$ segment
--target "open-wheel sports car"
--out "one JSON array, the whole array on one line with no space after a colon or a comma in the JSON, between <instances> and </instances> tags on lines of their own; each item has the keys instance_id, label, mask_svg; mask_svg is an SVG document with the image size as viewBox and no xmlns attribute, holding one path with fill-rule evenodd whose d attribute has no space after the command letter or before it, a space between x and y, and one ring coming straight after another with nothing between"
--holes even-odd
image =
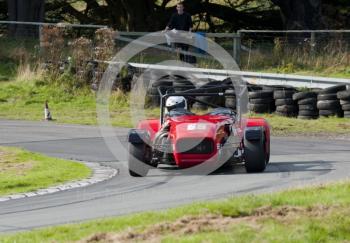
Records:
<instances>
[{"instance_id":1,"label":"open-wheel sports car","mask_svg":"<svg viewBox=\"0 0 350 243\"><path fill-rule=\"evenodd\" d=\"M150 169L155 168L162 164L183 169L193 168L204 163L215 164L214 168L221 168L236 163L243 163L248 173L264 172L270 157L270 128L268 122L262 118L239 118L233 107L228 108L199 99L204 96L213 97L235 98L235 92L218 92L215 87L206 86L205 88L195 88L175 93L171 87L158 87L160 98L160 118L143 120L138 125L136 129L131 129L128 136L129 148L128 168L130 175L135 177L146 176ZM190 111L190 107L194 102L204 104L213 108L205 114L196 114Z\"/></svg>"}]
</instances>

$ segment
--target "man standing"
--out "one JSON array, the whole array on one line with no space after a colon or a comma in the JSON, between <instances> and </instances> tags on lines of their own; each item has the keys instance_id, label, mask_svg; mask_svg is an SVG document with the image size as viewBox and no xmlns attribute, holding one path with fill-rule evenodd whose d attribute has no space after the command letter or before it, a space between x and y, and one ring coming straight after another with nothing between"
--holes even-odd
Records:
<instances>
[{"instance_id":1,"label":"man standing","mask_svg":"<svg viewBox=\"0 0 350 243\"><path fill-rule=\"evenodd\" d=\"M176 10L177 8L177 13L174 13L171 17L169 22L165 29L165 31L172 29L183 31L189 31L191 34L192 28L192 22L191 15L184 11L184 6L183 2L179 2L177 5ZM180 48L184 51L188 51L189 47L188 45L178 43L180 44L176 44L176 48ZM180 60L183 61L187 61L184 59L186 59L184 54L180 54Z\"/></svg>"}]
</instances>

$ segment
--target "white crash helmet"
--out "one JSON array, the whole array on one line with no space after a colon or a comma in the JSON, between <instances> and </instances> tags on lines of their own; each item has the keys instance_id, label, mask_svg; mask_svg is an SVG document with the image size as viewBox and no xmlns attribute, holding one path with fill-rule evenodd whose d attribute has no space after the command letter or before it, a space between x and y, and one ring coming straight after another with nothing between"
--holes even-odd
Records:
<instances>
[{"instance_id":1,"label":"white crash helmet","mask_svg":"<svg viewBox=\"0 0 350 243\"><path fill-rule=\"evenodd\" d=\"M169 112L174 109L177 108L187 109L187 103L186 99L182 96L170 96L166 101L165 107L166 107L167 112Z\"/></svg>"}]
</instances>

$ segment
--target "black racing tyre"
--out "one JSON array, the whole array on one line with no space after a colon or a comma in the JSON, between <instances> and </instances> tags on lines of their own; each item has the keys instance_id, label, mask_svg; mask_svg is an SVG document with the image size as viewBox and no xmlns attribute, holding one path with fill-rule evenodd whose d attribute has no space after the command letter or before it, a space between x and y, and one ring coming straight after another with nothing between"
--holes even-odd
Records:
<instances>
[{"instance_id":1,"label":"black racing tyre","mask_svg":"<svg viewBox=\"0 0 350 243\"><path fill-rule=\"evenodd\" d=\"M340 108L340 101L338 100L322 100L317 102L317 108L321 110L339 110Z\"/></svg>"},{"instance_id":2,"label":"black racing tyre","mask_svg":"<svg viewBox=\"0 0 350 243\"><path fill-rule=\"evenodd\" d=\"M298 115L301 116L318 116L319 114L318 110L299 110Z\"/></svg>"},{"instance_id":3,"label":"black racing tyre","mask_svg":"<svg viewBox=\"0 0 350 243\"><path fill-rule=\"evenodd\" d=\"M204 102L212 103L213 100L212 97L206 96L200 96L196 97L196 99Z\"/></svg>"},{"instance_id":4,"label":"black racing tyre","mask_svg":"<svg viewBox=\"0 0 350 243\"><path fill-rule=\"evenodd\" d=\"M300 119L307 120L311 120L318 119L318 115L316 116L310 116L302 115L298 115L297 118Z\"/></svg>"},{"instance_id":5,"label":"black racing tyre","mask_svg":"<svg viewBox=\"0 0 350 243\"><path fill-rule=\"evenodd\" d=\"M271 104L273 102L273 98L272 97L270 98L259 98L249 99L249 103L254 104Z\"/></svg>"},{"instance_id":6,"label":"black racing tyre","mask_svg":"<svg viewBox=\"0 0 350 243\"><path fill-rule=\"evenodd\" d=\"M277 99L275 100L275 104L276 106L289 105L295 105L295 101L293 99L289 98L284 98L286 99Z\"/></svg>"},{"instance_id":7,"label":"black racing tyre","mask_svg":"<svg viewBox=\"0 0 350 243\"><path fill-rule=\"evenodd\" d=\"M210 91L208 91L209 93L216 92L224 92L224 87L225 85L220 81L211 81L200 87L201 88L210 88Z\"/></svg>"},{"instance_id":8,"label":"black racing tyre","mask_svg":"<svg viewBox=\"0 0 350 243\"><path fill-rule=\"evenodd\" d=\"M212 81L198 88L201 89L206 89L210 88L210 90L208 90L198 91L201 93L213 93L224 92L225 90L223 83L220 81ZM201 96L203 97L198 96L197 99L203 101L215 104L215 105L224 106L225 102L225 97L223 96L219 96L209 97Z\"/></svg>"},{"instance_id":9,"label":"black racing tyre","mask_svg":"<svg viewBox=\"0 0 350 243\"><path fill-rule=\"evenodd\" d=\"M234 89L230 88L226 90L225 91L225 99L236 99L236 93Z\"/></svg>"},{"instance_id":10,"label":"black racing tyre","mask_svg":"<svg viewBox=\"0 0 350 243\"><path fill-rule=\"evenodd\" d=\"M345 111L350 111L350 104L344 104L346 105L342 105L342 110Z\"/></svg>"},{"instance_id":11,"label":"black racing tyre","mask_svg":"<svg viewBox=\"0 0 350 243\"><path fill-rule=\"evenodd\" d=\"M315 98L317 97L317 93L313 92L299 92L294 94L293 95L293 100L297 101L311 98Z\"/></svg>"},{"instance_id":12,"label":"black racing tyre","mask_svg":"<svg viewBox=\"0 0 350 243\"><path fill-rule=\"evenodd\" d=\"M274 99L281 99L288 98L292 98L292 97L295 92L294 90L276 90L273 95Z\"/></svg>"},{"instance_id":13,"label":"black racing tyre","mask_svg":"<svg viewBox=\"0 0 350 243\"><path fill-rule=\"evenodd\" d=\"M177 92L185 91L191 89L195 89L195 85L190 81L186 80L176 80L175 82L174 80L173 87L174 85L174 90Z\"/></svg>"},{"instance_id":14,"label":"black racing tyre","mask_svg":"<svg viewBox=\"0 0 350 243\"><path fill-rule=\"evenodd\" d=\"M296 89L292 86L286 85L266 85L262 86L262 89L265 90L275 91L276 90L294 90Z\"/></svg>"},{"instance_id":15,"label":"black racing tyre","mask_svg":"<svg viewBox=\"0 0 350 243\"><path fill-rule=\"evenodd\" d=\"M234 98L226 98L225 103L225 107L227 108L236 109L236 104L237 106L236 99Z\"/></svg>"},{"instance_id":16,"label":"black racing tyre","mask_svg":"<svg viewBox=\"0 0 350 243\"><path fill-rule=\"evenodd\" d=\"M208 108L208 106L204 104L197 102L196 102L192 105L192 109L203 110L207 110Z\"/></svg>"},{"instance_id":17,"label":"black racing tyre","mask_svg":"<svg viewBox=\"0 0 350 243\"><path fill-rule=\"evenodd\" d=\"M335 116L342 117L343 115L343 111L341 110L319 110L319 115L325 117L331 116Z\"/></svg>"},{"instance_id":18,"label":"black racing tyre","mask_svg":"<svg viewBox=\"0 0 350 243\"><path fill-rule=\"evenodd\" d=\"M249 109L268 109L269 105L267 104L248 104Z\"/></svg>"},{"instance_id":19,"label":"black racing tyre","mask_svg":"<svg viewBox=\"0 0 350 243\"><path fill-rule=\"evenodd\" d=\"M158 95L159 96L158 88L156 87L152 87L147 90L147 94L152 95Z\"/></svg>"},{"instance_id":20,"label":"black racing tyre","mask_svg":"<svg viewBox=\"0 0 350 243\"><path fill-rule=\"evenodd\" d=\"M271 112L272 109L270 105L266 104L248 104L248 107L250 111L258 113L266 113Z\"/></svg>"},{"instance_id":21,"label":"black racing tyre","mask_svg":"<svg viewBox=\"0 0 350 243\"><path fill-rule=\"evenodd\" d=\"M280 112L276 111L275 114L280 116L287 117L296 117L298 115L297 112Z\"/></svg>"},{"instance_id":22,"label":"black racing tyre","mask_svg":"<svg viewBox=\"0 0 350 243\"><path fill-rule=\"evenodd\" d=\"M298 100L298 105L315 105L316 107L317 103L317 98L308 98L304 99Z\"/></svg>"},{"instance_id":23,"label":"black racing tyre","mask_svg":"<svg viewBox=\"0 0 350 243\"><path fill-rule=\"evenodd\" d=\"M350 118L350 111L344 111L344 117L346 118Z\"/></svg>"},{"instance_id":24,"label":"black racing tyre","mask_svg":"<svg viewBox=\"0 0 350 243\"><path fill-rule=\"evenodd\" d=\"M173 86L173 82L172 81L162 80L158 80L152 83L152 87L167 86L165 87Z\"/></svg>"},{"instance_id":25,"label":"black racing tyre","mask_svg":"<svg viewBox=\"0 0 350 243\"><path fill-rule=\"evenodd\" d=\"M247 173L252 173L263 172L266 168L267 162L267 158L266 145L265 147L266 140L262 131L261 134L260 140L256 141L250 141L245 138L244 139L244 152L245 166Z\"/></svg>"},{"instance_id":26,"label":"black racing tyre","mask_svg":"<svg viewBox=\"0 0 350 243\"><path fill-rule=\"evenodd\" d=\"M316 105L299 105L299 110L309 110L314 111L312 110L317 110L317 109Z\"/></svg>"},{"instance_id":27,"label":"black racing tyre","mask_svg":"<svg viewBox=\"0 0 350 243\"><path fill-rule=\"evenodd\" d=\"M248 93L249 99L268 98L272 98L273 97L273 93L272 91L264 90L256 90L258 91L253 91Z\"/></svg>"},{"instance_id":28,"label":"black racing tyre","mask_svg":"<svg viewBox=\"0 0 350 243\"><path fill-rule=\"evenodd\" d=\"M309 91L317 93L318 94L324 89L321 88L311 88L311 90Z\"/></svg>"},{"instance_id":29,"label":"black racing tyre","mask_svg":"<svg viewBox=\"0 0 350 243\"><path fill-rule=\"evenodd\" d=\"M282 106L278 106L276 107L276 111L281 112L287 112L285 113L296 112L298 110L297 106L291 105L284 105Z\"/></svg>"},{"instance_id":30,"label":"black racing tyre","mask_svg":"<svg viewBox=\"0 0 350 243\"><path fill-rule=\"evenodd\" d=\"M346 85L342 84L341 85L337 85L324 89L323 90L318 93L320 94L330 94L337 93L337 92L346 90Z\"/></svg>"},{"instance_id":31,"label":"black racing tyre","mask_svg":"<svg viewBox=\"0 0 350 243\"><path fill-rule=\"evenodd\" d=\"M234 82L235 82L234 78L227 78L223 80L222 83L223 84L226 86L227 85L232 85L232 87ZM212 81L214 81L213 79Z\"/></svg>"},{"instance_id":32,"label":"black racing tyre","mask_svg":"<svg viewBox=\"0 0 350 243\"><path fill-rule=\"evenodd\" d=\"M340 100L340 104L343 105L345 105L350 104L350 100Z\"/></svg>"},{"instance_id":33,"label":"black racing tyre","mask_svg":"<svg viewBox=\"0 0 350 243\"><path fill-rule=\"evenodd\" d=\"M245 85L247 86L248 91L261 91L262 89L262 87L257 85L249 84ZM258 98L264 98L262 97L255 97Z\"/></svg>"},{"instance_id":34,"label":"black racing tyre","mask_svg":"<svg viewBox=\"0 0 350 243\"><path fill-rule=\"evenodd\" d=\"M344 100L350 100L350 90L343 90L345 91L341 91L337 93L337 98Z\"/></svg>"},{"instance_id":35,"label":"black racing tyre","mask_svg":"<svg viewBox=\"0 0 350 243\"><path fill-rule=\"evenodd\" d=\"M230 94L235 96L236 94L235 90L234 89L230 87L231 88L229 88L225 90L225 94Z\"/></svg>"},{"instance_id":36,"label":"black racing tyre","mask_svg":"<svg viewBox=\"0 0 350 243\"><path fill-rule=\"evenodd\" d=\"M142 177L147 175L149 168L149 166L145 160L145 157L146 145L142 143L143 144L135 144L129 143L129 147L128 164L129 174L134 177Z\"/></svg>"},{"instance_id":37,"label":"black racing tyre","mask_svg":"<svg viewBox=\"0 0 350 243\"><path fill-rule=\"evenodd\" d=\"M187 77L183 76L177 74L175 74L169 77L172 77L176 80L186 80L186 78Z\"/></svg>"},{"instance_id":38,"label":"black racing tyre","mask_svg":"<svg viewBox=\"0 0 350 243\"><path fill-rule=\"evenodd\" d=\"M331 93L333 94L319 94L317 97L318 100L337 100L338 98L337 99L337 94L335 93Z\"/></svg>"},{"instance_id":39,"label":"black racing tyre","mask_svg":"<svg viewBox=\"0 0 350 243\"><path fill-rule=\"evenodd\" d=\"M230 89L225 90L225 94L230 94L235 96L225 96L225 107L230 108L235 110L236 108L236 101L235 90L230 88Z\"/></svg>"}]
</instances>

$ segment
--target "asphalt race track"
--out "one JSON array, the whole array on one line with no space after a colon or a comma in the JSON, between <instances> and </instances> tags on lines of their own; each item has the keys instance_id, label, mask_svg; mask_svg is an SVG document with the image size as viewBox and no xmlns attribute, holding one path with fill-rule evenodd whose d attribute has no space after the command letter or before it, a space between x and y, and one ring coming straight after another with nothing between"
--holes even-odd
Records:
<instances>
[{"instance_id":1,"label":"asphalt race track","mask_svg":"<svg viewBox=\"0 0 350 243\"><path fill-rule=\"evenodd\" d=\"M165 178L155 170L151 172L149 178L131 178L124 167L116 159L108 149L100 135L98 128L94 127L73 125L59 125L51 123L42 122L0 121L0 146L16 146L43 153L52 156L70 159L104 163L119 170L119 174L111 180L80 189L75 189L42 196L0 202L0 232L6 232L28 230L35 228L104 217L119 215L148 210L156 210L201 200L214 199L240 194L269 192L287 188L348 178L350 174L350 141L320 139L292 138L272 138L272 152L271 161L265 173L257 174L246 174L242 165L235 166L232 172L221 172L206 176L178 176L171 178ZM116 129L119 136L125 140L126 129Z\"/></svg>"}]
</instances>

